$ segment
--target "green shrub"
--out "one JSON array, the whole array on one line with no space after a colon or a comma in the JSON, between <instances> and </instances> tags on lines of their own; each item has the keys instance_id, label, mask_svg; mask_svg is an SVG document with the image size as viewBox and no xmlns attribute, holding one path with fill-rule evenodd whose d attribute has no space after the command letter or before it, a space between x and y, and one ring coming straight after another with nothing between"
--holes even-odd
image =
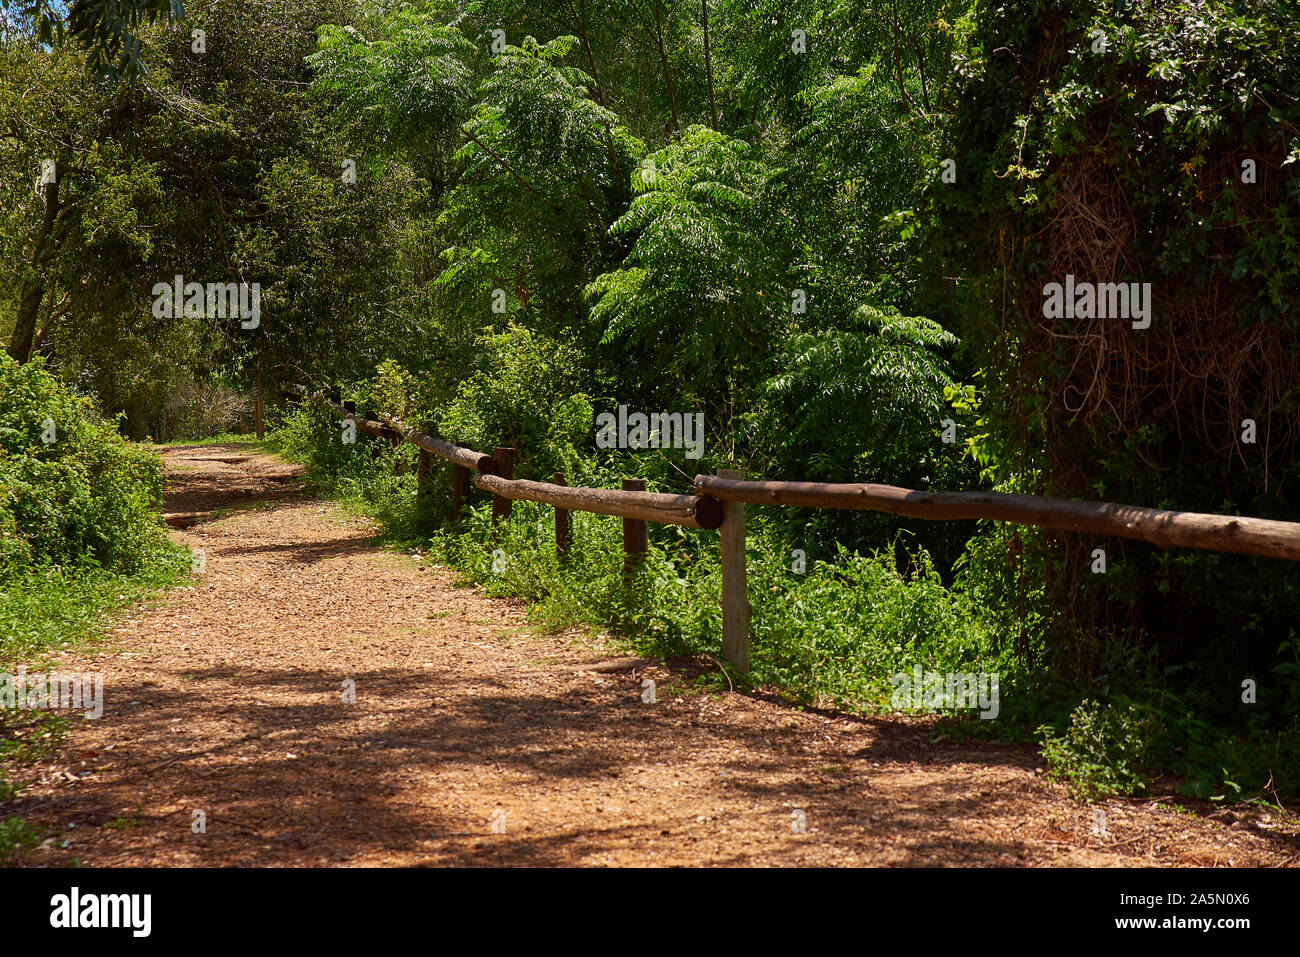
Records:
<instances>
[{"instance_id":1,"label":"green shrub","mask_svg":"<svg viewBox=\"0 0 1300 957\"><path fill-rule=\"evenodd\" d=\"M30 567L47 564L72 567L91 565L128 573L141 569L166 546L159 514L162 490L161 463L155 454L131 445L119 435L114 424L99 417L89 401L74 395L47 371L40 358L21 366L6 356L0 359L0 580Z\"/></svg>"},{"instance_id":2,"label":"green shrub","mask_svg":"<svg viewBox=\"0 0 1300 957\"><path fill-rule=\"evenodd\" d=\"M1146 782L1142 773L1153 742L1161 733L1159 721L1149 710L1131 703L1103 705L1092 699L1084 699L1072 713L1069 729L1059 737L1049 725L1039 729L1044 736L1043 752L1053 776L1067 781L1074 795L1086 799L1095 799L1115 794L1126 795L1145 790Z\"/></svg>"},{"instance_id":3,"label":"green shrub","mask_svg":"<svg viewBox=\"0 0 1300 957\"><path fill-rule=\"evenodd\" d=\"M362 506L398 538L419 531L422 516L416 509L416 483L417 449L406 442L393 449L389 440L357 430L353 441L345 443L342 422L332 411L317 403L304 403L285 415L280 427L268 438L283 456L307 466L307 479L320 491L349 503ZM445 503L446 496L430 496L430 502Z\"/></svg>"},{"instance_id":4,"label":"green shrub","mask_svg":"<svg viewBox=\"0 0 1300 957\"><path fill-rule=\"evenodd\" d=\"M495 447L509 445L519 449L516 476L550 479L554 470L571 468L578 458L575 448L593 428L594 412L586 395L580 393L582 358L577 349L512 323L505 332L485 337L480 344L486 357L483 367L462 382L453 401L439 415L429 414L445 438L490 454Z\"/></svg>"}]
</instances>

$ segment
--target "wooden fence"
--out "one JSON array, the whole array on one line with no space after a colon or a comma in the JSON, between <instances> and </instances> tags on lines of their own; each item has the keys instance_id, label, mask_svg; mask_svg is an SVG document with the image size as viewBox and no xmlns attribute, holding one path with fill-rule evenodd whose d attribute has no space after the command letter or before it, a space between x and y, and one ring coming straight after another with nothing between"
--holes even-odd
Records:
<instances>
[{"instance_id":1,"label":"wooden fence","mask_svg":"<svg viewBox=\"0 0 1300 957\"><path fill-rule=\"evenodd\" d=\"M743 673L749 670L748 631L752 609L747 598L745 552L745 504L881 511L929 520L996 520L1060 530L1136 539L1164 548L1183 547L1300 560L1300 523L991 492L923 492L885 485L744 480L740 472L729 470L694 477L695 495L646 492L643 479L625 479L620 490L568 486L562 473L557 472L553 483L513 479L515 448L500 447L490 456L413 429L395 419L370 411L361 416L334 397L283 385L282 392L297 399L320 402L361 431L420 447L420 489L423 494L433 455L453 466L453 515L460 516L470 483L492 494L494 524L509 514L512 500L534 501L554 506L557 555L563 555L569 548L569 511L583 511L623 517L626 569L634 567L648 549L647 522L667 523L720 532L724 659Z\"/></svg>"}]
</instances>

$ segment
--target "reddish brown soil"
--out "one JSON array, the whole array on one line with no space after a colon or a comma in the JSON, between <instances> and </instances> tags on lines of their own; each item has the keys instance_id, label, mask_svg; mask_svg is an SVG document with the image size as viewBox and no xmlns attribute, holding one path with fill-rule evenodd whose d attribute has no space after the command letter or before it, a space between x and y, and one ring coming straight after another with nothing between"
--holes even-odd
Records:
<instances>
[{"instance_id":1,"label":"reddish brown soil","mask_svg":"<svg viewBox=\"0 0 1300 957\"><path fill-rule=\"evenodd\" d=\"M102 720L75 722L65 747L13 810L54 836L14 864L89 865L1099 865L1296 866L1300 847L1295 819L1251 806L1200 818L1149 801L1104 802L1106 833L1094 833L1094 812L1047 778L1033 748L932 741L932 725L922 720L802 712L759 697L700 690L681 669L590 671L580 666L620 658L624 652L599 636L539 634L529 628L523 608L452 585L450 573L374 546L371 526L307 496L277 460L250 454L236 445L164 449L170 480L168 511L203 511L237 502L240 508L172 535L206 554L206 570L192 585L120 619L104 643L62 657L59 667L103 671L107 696ZM657 682L657 704L640 700L645 676ZM191 828L195 809L206 812L206 834ZM343 702L343 682L355 681L356 703ZM794 833L795 811L803 811L807 833Z\"/></svg>"}]
</instances>

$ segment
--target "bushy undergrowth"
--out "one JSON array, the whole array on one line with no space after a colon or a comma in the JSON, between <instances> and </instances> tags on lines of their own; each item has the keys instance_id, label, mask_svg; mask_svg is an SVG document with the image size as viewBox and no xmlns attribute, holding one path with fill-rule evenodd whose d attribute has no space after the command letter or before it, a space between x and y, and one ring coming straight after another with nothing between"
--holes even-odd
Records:
<instances>
[{"instance_id":1,"label":"bushy undergrowth","mask_svg":"<svg viewBox=\"0 0 1300 957\"><path fill-rule=\"evenodd\" d=\"M39 359L20 366L7 357L0 357L0 662L19 661L92 633L101 609L117 607L183 575L189 564L187 553L169 541L159 517L162 488L159 456L123 440L112 423L102 419L87 400L76 396L46 370Z\"/></svg>"},{"instance_id":2,"label":"bushy undergrowth","mask_svg":"<svg viewBox=\"0 0 1300 957\"><path fill-rule=\"evenodd\" d=\"M119 435L114 424L99 417L89 401L74 395L46 370L40 359L21 365L6 357L0 360L0 580L46 565L68 568L95 567L126 573L140 571L169 550L158 517L162 491L161 462L155 454L130 444Z\"/></svg>"}]
</instances>

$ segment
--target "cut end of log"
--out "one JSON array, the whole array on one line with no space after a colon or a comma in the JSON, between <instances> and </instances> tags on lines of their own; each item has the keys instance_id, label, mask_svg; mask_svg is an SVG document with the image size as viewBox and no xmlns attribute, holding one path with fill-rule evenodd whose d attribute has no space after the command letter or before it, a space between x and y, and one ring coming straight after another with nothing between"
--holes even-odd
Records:
<instances>
[{"instance_id":1,"label":"cut end of log","mask_svg":"<svg viewBox=\"0 0 1300 957\"><path fill-rule=\"evenodd\" d=\"M722 502L716 499L705 496L701 496L698 500L694 511L694 515L701 529L715 530L721 527L723 519L723 509Z\"/></svg>"}]
</instances>

